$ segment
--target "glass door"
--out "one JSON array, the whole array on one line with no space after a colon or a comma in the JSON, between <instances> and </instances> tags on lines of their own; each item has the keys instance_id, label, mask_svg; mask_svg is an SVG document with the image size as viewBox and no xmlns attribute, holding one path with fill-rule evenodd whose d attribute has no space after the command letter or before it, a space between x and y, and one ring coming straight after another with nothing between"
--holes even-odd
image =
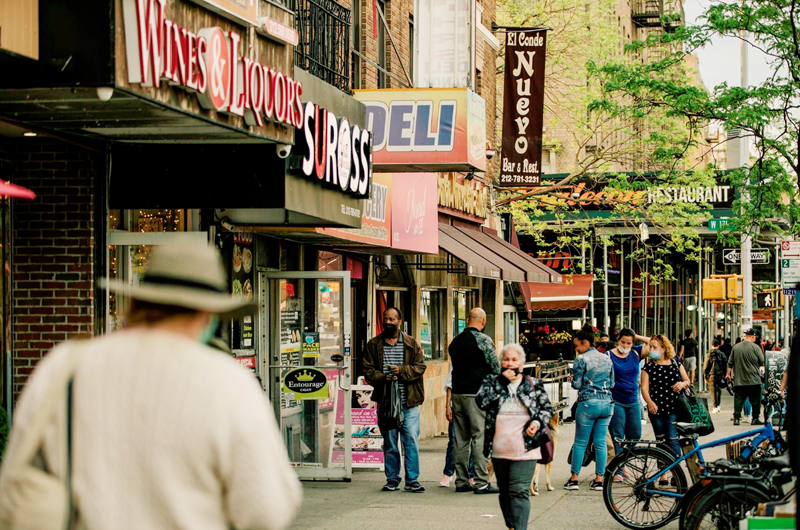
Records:
<instances>
[{"instance_id":1,"label":"glass door","mask_svg":"<svg viewBox=\"0 0 800 530\"><path fill-rule=\"evenodd\" d=\"M350 480L352 475L351 446L351 328L350 273L346 271L320 272L261 272L260 293L262 343L269 349L263 355L269 362L268 392L276 413L289 457L301 479Z\"/></svg>"}]
</instances>

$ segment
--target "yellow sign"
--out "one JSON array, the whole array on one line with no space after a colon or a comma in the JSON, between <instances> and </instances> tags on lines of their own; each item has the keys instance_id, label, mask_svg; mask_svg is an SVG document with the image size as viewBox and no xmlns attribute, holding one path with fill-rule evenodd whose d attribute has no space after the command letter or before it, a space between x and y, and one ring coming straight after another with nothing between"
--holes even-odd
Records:
<instances>
[{"instance_id":1,"label":"yellow sign","mask_svg":"<svg viewBox=\"0 0 800 530\"><path fill-rule=\"evenodd\" d=\"M489 197L489 191L487 187L481 185L466 179L459 183L455 173L440 173L438 179L438 205L443 208L447 208L485 219L487 216L487 209Z\"/></svg>"}]
</instances>

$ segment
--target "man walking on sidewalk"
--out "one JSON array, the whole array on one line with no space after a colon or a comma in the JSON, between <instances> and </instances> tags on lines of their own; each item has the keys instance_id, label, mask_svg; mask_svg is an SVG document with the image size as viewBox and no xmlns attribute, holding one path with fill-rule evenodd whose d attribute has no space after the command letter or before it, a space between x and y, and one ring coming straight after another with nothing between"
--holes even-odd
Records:
<instances>
[{"instance_id":1,"label":"man walking on sidewalk","mask_svg":"<svg viewBox=\"0 0 800 530\"><path fill-rule=\"evenodd\" d=\"M455 428L456 492L473 491L477 494L498 493L498 489L491 486L488 479L488 462L483 453L485 421L485 412L478 408L475 397L487 375L500 373L500 365L492 340L482 332L486 324L486 313L480 308L474 308L470 311L465 330L453 339L448 349L453 369L452 376L452 412ZM468 468L471 454L473 458L475 477L475 487L470 486Z\"/></svg>"},{"instance_id":2,"label":"man walking on sidewalk","mask_svg":"<svg viewBox=\"0 0 800 530\"><path fill-rule=\"evenodd\" d=\"M761 381L759 373L759 368L764 365L764 357L761 347L755 344L757 337L757 332L752 328L745 331L745 340L735 345L728 360L728 366L726 378L730 381L733 373L735 399L734 406L734 425L740 425L741 412L745 401L748 397L753 408L752 425L759 425L764 424L760 421L761 393Z\"/></svg>"},{"instance_id":3,"label":"man walking on sidewalk","mask_svg":"<svg viewBox=\"0 0 800 530\"><path fill-rule=\"evenodd\" d=\"M399 309L392 307L385 310L383 316L383 333L375 337L368 342L365 350L363 362L364 376L374 388L372 400L380 404L387 383L398 379L404 415L404 422L400 428L382 432L384 440L385 473L387 482L382 491L399 491L401 465L399 443L402 443L405 462L405 490L416 493L424 492L425 488L419 482L420 466L419 457L420 407L424 400L423 375L426 369L422 348L415 339L401 331L403 318Z\"/></svg>"},{"instance_id":4,"label":"man walking on sidewalk","mask_svg":"<svg viewBox=\"0 0 800 530\"><path fill-rule=\"evenodd\" d=\"M697 359L699 344L694 338L692 329L687 329L684 334L685 338L681 342L679 355L692 385L695 383L695 375L697 368Z\"/></svg>"}]
</instances>

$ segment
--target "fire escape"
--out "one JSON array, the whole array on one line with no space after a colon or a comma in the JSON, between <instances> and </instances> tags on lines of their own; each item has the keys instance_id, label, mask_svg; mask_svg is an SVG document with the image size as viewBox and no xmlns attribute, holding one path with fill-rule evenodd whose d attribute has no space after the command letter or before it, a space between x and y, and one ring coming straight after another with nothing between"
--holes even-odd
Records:
<instances>
[{"instance_id":1,"label":"fire escape","mask_svg":"<svg viewBox=\"0 0 800 530\"><path fill-rule=\"evenodd\" d=\"M633 0L631 7L631 16L637 27L644 28L663 28L663 30L670 33L675 31L685 21L682 0Z\"/></svg>"},{"instance_id":2,"label":"fire escape","mask_svg":"<svg viewBox=\"0 0 800 530\"><path fill-rule=\"evenodd\" d=\"M299 41L295 49L295 65L346 93L352 93L350 79L350 47L351 11L333 0L288 0L288 7L295 12L295 28L298 32Z\"/></svg>"}]
</instances>

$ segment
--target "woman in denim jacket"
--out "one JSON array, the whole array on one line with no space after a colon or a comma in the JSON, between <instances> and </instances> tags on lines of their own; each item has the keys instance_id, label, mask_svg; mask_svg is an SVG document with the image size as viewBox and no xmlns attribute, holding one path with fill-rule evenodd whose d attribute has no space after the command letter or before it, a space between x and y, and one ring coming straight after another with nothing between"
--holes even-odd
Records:
<instances>
[{"instance_id":1,"label":"woman in denim jacket","mask_svg":"<svg viewBox=\"0 0 800 530\"><path fill-rule=\"evenodd\" d=\"M571 477L563 487L568 490L579 490L578 479L584 456L590 437L593 441L596 453L595 477L590 486L591 490L602 491L607 457L606 437L613 412L611 389L614 385L614 373L613 364L610 358L593 347L594 335L591 327L586 326L574 336L575 351L580 354L573 363L572 387L579 391L576 415L576 431L572 454Z\"/></svg>"}]
</instances>

